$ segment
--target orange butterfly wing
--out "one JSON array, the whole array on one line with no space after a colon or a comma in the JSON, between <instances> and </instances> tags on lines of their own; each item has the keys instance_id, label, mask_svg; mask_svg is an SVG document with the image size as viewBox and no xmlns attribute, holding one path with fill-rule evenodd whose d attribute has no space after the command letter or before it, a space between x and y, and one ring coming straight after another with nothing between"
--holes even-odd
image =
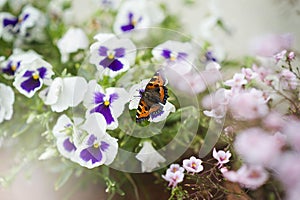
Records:
<instances>
[{"instance_id":1,"label":"orange butterfly wing","mask_svg":"<svg viewBox=\"0 0 300 200\"><path fill-rule=\"evenodd\" d=\"M166 84L166 80L163 75L161 71L157 71L146 86L145 89L144 93L142 93L142 96L137 109L136 118L136 122L140 122L144 120L148 120L149 119L151 114L158 114L162 112L163 108L164 107L160 104L165 104L168 97L168 90L166 86L163 85Z\"/></svg>"}]
</instances>

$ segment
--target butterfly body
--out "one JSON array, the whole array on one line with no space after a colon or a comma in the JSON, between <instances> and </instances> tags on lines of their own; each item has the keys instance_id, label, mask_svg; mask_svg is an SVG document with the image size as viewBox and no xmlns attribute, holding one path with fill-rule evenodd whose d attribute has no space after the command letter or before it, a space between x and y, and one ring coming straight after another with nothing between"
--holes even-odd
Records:
<instances>
[{"instance_id":1,"label":"butterfly body","mask_svg":"<svg viewBox=\"0 0 300 200\"><path fill-rule=\"evenodd\" d=\"M146 86L144 90L140 92L141 96L141 98L137 109L136 118L136 122L140 122L145 120L149 120L150 116L155 116L160 115L163 111L163 105L165 105L168 97L168 90L166 86L165 87L166 81L161 71L157 71Z\"/></svg>"}]
</instances>

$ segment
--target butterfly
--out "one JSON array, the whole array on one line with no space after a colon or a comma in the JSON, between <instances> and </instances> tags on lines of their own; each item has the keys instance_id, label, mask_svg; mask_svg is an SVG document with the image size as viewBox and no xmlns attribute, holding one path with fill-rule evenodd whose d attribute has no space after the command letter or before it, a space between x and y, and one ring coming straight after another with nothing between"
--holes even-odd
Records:
<instances>
[{"instance_id":1,"label":"butterfly","mask_svg":"<svg viewBox=\"0 0 300 200\"><path fill-rule=\"evenodd\" d=\"M163 105L165 105L168 97L168 90L166 86L165 87L166 82L166 78L165 78L163 73L162 70L158 70L150 80L146 86L143 92L140 92L141 96L138 107L136 113L136 121L137 123L141 122L150 118L150 116L153 117L160 115L163 111Z\"/></svg>"}]
</instances>

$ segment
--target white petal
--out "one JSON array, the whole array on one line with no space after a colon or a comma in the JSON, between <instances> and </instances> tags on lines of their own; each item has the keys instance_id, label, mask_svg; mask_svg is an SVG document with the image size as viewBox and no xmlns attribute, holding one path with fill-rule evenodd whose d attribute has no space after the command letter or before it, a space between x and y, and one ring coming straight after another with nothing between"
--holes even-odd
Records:
<instances>
[{"instance_id":1,"label":"white petal","mask_svg":"<svg viewBox=\"0 0 300 200\"><path fill-rule=\"evenodd\" d=\"M167 101L165 105L164 106L163 111L164 111L161 115L154 118L152 118L150 117L149 121L152 122L157 122L162 121L166 119L170 113L171 112L175 112L175 110L176 110L174 105Z\"/></svg>"},{"instance_id":2,"label":"white petal","mask_svg":"<svg viewBox=\"0 0 300 200\"><path fill-rule=\"evenodd\" d=\"M105 136L106 132L107 125L106 122L105 118L99 113L93 113L89 115L88 115L85 122L81 127L82 129L86 130L89 134L93 134L94 135L98 138L101 138Z\"/></svg>"},{"instance_id":3,"label":"white petal","mask_svg":"<svg viewBox=\"0 0 300 200\"><path fill-rule=\"evenodd\" d=\"M88 84L88 88L85 96L83 101L83 105L88 109L90 109L92 105L93 107L94 105L94 96L95 92L99 92L103 94L104 94L104 92L103 88L99 85L97 84L96 80L90 80Z\"/></svg>"},{"instance_id":4,"label":"white petal","mask_svg":"<svg viewBox=\"0 0 300 200\"><path fill-rule=\"evenodd\" d=\"M57 121L53 128L53 135L58 138L61 137L65 137L65 134L64 130L66 129L67 125L71 125L73 124L69 117L68 117L64 114L60 116Z\"/></svg>"},{"instance_id":5,"label":"white petal","mask_svg":"<svg viewBox=\"0 0 300 200\"><path fill-rule=\"evenodd\" d=\"M118 118L123 112L124 110L124 106L129 100L129 94L125 89L121 88L108 88L106 89L107 95L108 95L116 93L118 95L118 99L111 103L111 109L114 114L114 117Z\"/></svg>"},{"instance_id":6,"label":"white petal","mask_svg":"<svg viewBox=\"0 0 300 200\"><path fill-rule=\"evenodd\" d=\"M140 99L140 95L139 91L142 89L145 89L146 86L150 80L151 79L145 79L143 80L139 83L132 86L129 91L129 96L130 100L129 107L130 110L135 109L137 109Z\"/></svg>"},{"instance_id":7,"label":"white petal","mask_svg":"<svg viewBox=\"0 0 300 200\"><path fill-rule=\"evenodd\" d=\"M108 165L112 163L116 156L118 151L118 146L117 139L110 136L111 135L106 134L104 138L100 140L107 142L110 145L107 152L104 152L105 155L106 153L106 160L104 164Z\"/></svg>"},{"instance_id":8,"label":"white petal","mask_svg":"<svg viewBox=\"0 0 300 200\"><path fill-rule=\"evenodd\" d=\"M50 86L47 93L46 98L44 102L47 105L55 104L57 101L62 92L63 88L63 82L61 78L59 77L55 78L54 80Z\"/></svg>"},{"instance_id":9,"label":"white petal","mask_svg":"<svg viewBox=\"0 0 300 200\"><path fill-rule=\"evenodd\" d=\"M52 110L57 112L61 112L65 110L69 107L74 107L78 105L83 99L87 90L87 83L85 79L81 77L68 77L63 79L63 89L61 93L57 102L51 106Z\"/></svg>"},{"instance_id":10,"label":"white petal","mask_svg":"<svg viewBox=\"0 0 300 200\"><path fill-rule=\"evenodd\" d=\"M6 120L10 120L12 117L13 112L13 108L12 106L15 100L14 92L13 91L10 87L5 85L1 83L0 84L0 92L1 96L0 97L0 124L4 119Z\"/></svg>"},{"instance_id":11,"label":"white petal","mask_svg":"<svg viewBox=\"0 0 300 200\"><path fill-rule=\"evenodd\" d=\"M153 147L151 143L152 142L146 141L143 144L143 146L139 153L136 156L136 158L142 162L142 171L145 172L151 172L154 168L159 167L159 163L165 162L166 161L164 157L159 154Z\"/></svg>"}]
</instances>

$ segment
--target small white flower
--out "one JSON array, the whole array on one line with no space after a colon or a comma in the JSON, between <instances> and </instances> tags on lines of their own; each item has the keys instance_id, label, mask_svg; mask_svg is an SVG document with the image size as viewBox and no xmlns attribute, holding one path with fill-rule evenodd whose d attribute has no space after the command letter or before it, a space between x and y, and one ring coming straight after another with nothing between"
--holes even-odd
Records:
<instances>
[{"instance_id":1,"label":"small white flower","mask_svg":"<svg viewBox=\"0 0 300 200\"><path fill-rule=\"evenodd\" d=\"M15 98L13 90L12 91L11 87L5 85L1 83L0 84L0 119L0 123L1 123L5 120L9 120L12 118L13 112L13 105Z\"/></svg>"},{"instance_id":2,"label":"small white flower","mask_svg":"<svg viewBox=\"0 0 300 200\"><path fill-rule=\"evenodd\" d=\"M59 40L58 39L57 45L61 54L61 60L63 63L68 61L69 59L69 54L77 52L80 49L85 49L88 47L89 43L88 39L86 35L82 29L78 28L73 28L73 27L69 29L68 30L63 37Z\"/></svg>"},{"instance_id":3,"label":"small white flower","mask_svg":"<svg viewBox=\"0 0 300 200\"><path fill-rule=\"evenodd\" d=\"M142 168L142 172L150 172L157 167L159 167L159 163L162 163L166 161L164 157L159 154L153 147L151 143L152 142L146 141L143 144L143 146L139 153L136 156L136 158L140 161L141 161Z\"/></svg>"},{"instance_id":4,"label":"small white flower","mask_svg":"<svg viewBox=\"0 0 300 200\"><path fill-rule=\"evenodd\" d=\"M235 89L239 90L243 85L247 84L248 81L245 79L245 75L241 73L235 73L232 79L228 80L224 82L224 85L229 86L233 89Z\"/></svg>"},{"instance_id":5,"label":"small white flower","mask_svg":"<svg viewBox=\"0 0 300 200\"><path fill-rule=\"evenodd\" d=\"M228 163L229 161L230 156L231 158L231 153L228 151L224 152L226 151L220 150L217 152L215 148L213 150L213 157L218 161L219 167L222 167L222 165Z\"/></svg>"},{"instance_id":6,"label":"small white flower","mask_svg":"<svg viewBox=\"0 0 300 200\"><path fill-rule=\"evenodd\" d=\"M41 88L44 82L50 81L51 76L54 74L52 70L52 66L47 62L39 58L38 58L33 61L34 62L28 63L22 63L21 69L19 73L16 74L14 83L13 84L19 92L26 96L26 97L31 98L35 93L37 91Z\"/></svg>"},{"instance_id":7,"label":"small white flower","mask_svg":"<svg viewBox=\"0 0 300 200\"><path fill-rule=\"evenodd\" d=\"M203 168L201 159L198 159L193 156L191 157L189 158L191 159L184 159L183 162L183 167L188 171L186 172L190 172L194 174L194 173L198 173L202 171L203 171L204 168Z\"/></svg>"},{"instance_id":8,"label":"small white flower","mask_svg":"<svg viewBox=\"0 0 300 200\"><path fill-rule=\"evenodd\" d=\"M69 108L70 107L75 107L81 102L82 102L84 97L87 90L87 83L85 79L81 77L70 77L62 78L58 77L53 80L53 81L49 87L41 92L40 96L44 101L46 105L50 105L53 112L61 112Z\"/></svg>"},{"instance_id":9,"label":"small white flower","mask_svg":"<svg viewBox=\"0 0 300 200\"><path fill-rule=\"evenodd\" d=\"M176 187L178 183L182 182L184 178L184 174L182 170L178 170L174 172L172 172L169 168L164 176L163 174L162 176L165 180L169 182L169 187L172 186L172 188Z\"/></svg>"}]
</instances>

